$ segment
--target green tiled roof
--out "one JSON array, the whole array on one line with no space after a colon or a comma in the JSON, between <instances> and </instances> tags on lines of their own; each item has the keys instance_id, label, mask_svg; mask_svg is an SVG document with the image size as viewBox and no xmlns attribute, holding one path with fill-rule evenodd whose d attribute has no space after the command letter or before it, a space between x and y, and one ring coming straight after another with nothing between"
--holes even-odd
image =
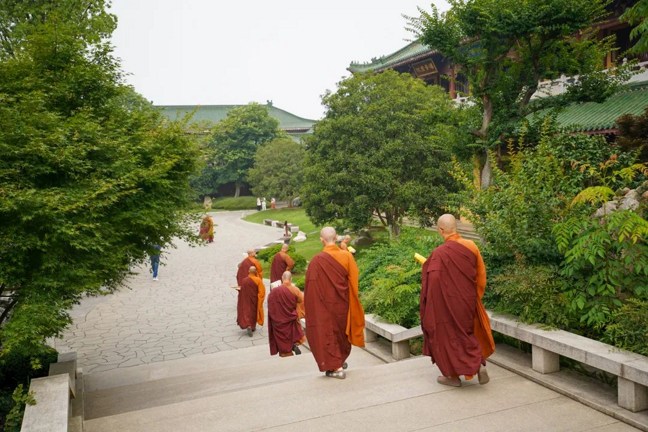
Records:
<instances>
[{"instance_id":1,"label":"green tiled roof","mask_svg":"<svg viewBox=\"0 0 648 432\"><path fill-rule=\"evenodd\" d=\"M394 53L378 58L374 58L368 63L358 63L352 62L347 69L352 73L376 71L380 71L390 67L393 67L399 64L417 57L433 53L434 51L428 47L423 45L418 41L414 41Z\"/></svg>"},{"instance_id":2,"label":"green tiled roof","mask_svg":"<svg viewBox=\"0 0 648 432\"><path fill-rule=\"evenodd\" d=\"M167 117L173 121L195 110L192 121L209 121L213 123L217 123L225 118L230 110L243 105L168 105L164 106L156 106ZM268 108L269 115L278 120L280 128L289 132L292 130L309 130L317 121L299 117L284 110L268 104L264 106Z\"/></svg>"},{"instance_id":3,"label":"green tiled roof","mask_svg":"<svg viewBox=\"0 0 648 432\"><path fill-rule=\"evenodd\" d=\"M602 103L590 102L570 105L560 112L557 116L557 123L569 130L575 132L595 132L616 129L616 119L623 114L627 114L638 115L642 114L648 105L648 81L644 81L630 84L627 89L623 90L612 96Z\"/></svg>"}]
</instances>

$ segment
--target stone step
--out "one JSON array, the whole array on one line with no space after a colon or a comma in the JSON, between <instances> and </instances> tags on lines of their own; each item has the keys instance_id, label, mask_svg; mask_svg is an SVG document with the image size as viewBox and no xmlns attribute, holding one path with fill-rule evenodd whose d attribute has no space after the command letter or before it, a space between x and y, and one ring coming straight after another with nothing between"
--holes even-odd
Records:
<instances>
[{"instance_id":1,"label":"stone step","mask_svg":"<svg viewBox=\"0 0 648 432\"><path fill-rule=\"evenodd\" d=\"M443 386L436 383L438 371L427 358L419 357L398 362L356 369L351 365L346 381L327 378L317 372L260 386L254 386L157 407L152 407L85 421L85 432L140 431L172 432L183 431L245 431L258 430L305 431L411 431L415 430L438 431L502 431L550 430L555 431L589 430L622 432L635 429L497 366L489 366L491 384L480 387L474 380L459 388ZM292 366L289 360L281 363L287 368Z\"/></svg>"},{"instance_id":2,"label":"stone step","mask_svg":"<svg viewBox=\"0 0 648 432\"><path fill-rule=\"evenodd\" d=\"M258 347L236 350L239 356L224 353L208 356L203 363L198 363L196 359L177 361L163 369L158 365L152 365L148 368L138 367L139 371L120 370L102 374L101 380L95 377L89 384L92 390L87 392L85 400L85 416L86 420L192 400L249 388L264 386L275 383L319 374L314 360L307 348L303 347L301 355L287 358L271 357L267 345L261 353ZM354 349L348 361L356 369L382 364L382 361L361 349ZM120 377L121 386L108 380L117 376L117 372L127 373L131 380L127 382L125 377ZM99 381L104 384L99 387Z\"/></svg>"}]
</instances>

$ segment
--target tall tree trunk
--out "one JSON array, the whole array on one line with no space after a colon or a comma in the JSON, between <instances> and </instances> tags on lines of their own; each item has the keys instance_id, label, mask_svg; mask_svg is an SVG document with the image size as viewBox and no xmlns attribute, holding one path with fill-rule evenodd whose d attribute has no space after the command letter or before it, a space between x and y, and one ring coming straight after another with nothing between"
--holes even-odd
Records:
<instances>
[{"instance_id":1,"label":"tall tree trunk","mask_svg":"<svg viewBox=\"0 0 648 432\"><path fill-rule=\"evenodd\" d=\"M483 115L482 126L479 131L479 135L482 139L486 140L488 136L488 131L493 115L493 103L491 99L487 94L482 97L483 105ZM481 173L480 189L484 189L488 188L491 182L491 164L489 155L487 149L485 149L485 161Z\"/></svg>"},{"instance_id":2,"label":"tall tree trunk","mask_svg":"<svg viewBox=\"0 0 648 432\"><path fill-rule=\"evenodd\" d=\"M486 149L485 154L485 162L481 172L481 180L480 189L486 189L490 186L492 177L491 161L490 158L489 153Z\"/></svg>"},{"instance_id":3,"label":"tall tree trunk","mask_svg":"<svg viewBox=\"0 0 648 432\"><path fill-rule=\"evenodd\" d=\"M235 193L234 198L238 198L240 196L240 192L241 186L239 182L235 182Z\"/></svg>"}]
</instances>

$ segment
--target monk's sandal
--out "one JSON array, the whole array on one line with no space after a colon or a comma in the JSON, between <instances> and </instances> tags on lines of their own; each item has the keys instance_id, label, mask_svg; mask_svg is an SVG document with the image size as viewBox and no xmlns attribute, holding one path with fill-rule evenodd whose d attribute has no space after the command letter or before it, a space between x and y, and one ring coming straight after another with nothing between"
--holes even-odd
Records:
<instances>
[{"instance_id":1,"label":"monk's sandal","mask_svg":"<svg viewBox=\"0 0 648 432\"><path fill-rule=\"evenodd\" d=\"M346 374L343 370L340 370L336 371L326 371L325 374L328 378L329 377L340 379L344 379L346 378Z\"/></svg>"},{"instance_id":2,"label":"monk's sandal","mask_svg":"<svg viewBox=\"0 0 648 432\"><path fill-rule=\"evenodd\" d=\"M480 385L484 385L487 384L490 380L487 370L484 366L480 366L480 368L478 372L478 381Z\"/></svg>"}]
</instances>

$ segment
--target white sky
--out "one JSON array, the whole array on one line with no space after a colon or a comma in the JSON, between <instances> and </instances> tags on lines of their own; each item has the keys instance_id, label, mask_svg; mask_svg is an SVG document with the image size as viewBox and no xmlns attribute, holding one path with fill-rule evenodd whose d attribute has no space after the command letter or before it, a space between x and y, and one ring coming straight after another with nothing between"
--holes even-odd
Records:
<instances>
[{"instance_id":1,"label":"white sky","mask_svg":"<svg viewBox=\"0 0 648 432\"><path fill-rule=\"evenodd\" d=\"M121 59L122 69L129 74L126 81L155 105L244 104L272 100L274 105L301 117L319 119L324 115L320 96L328 89L335 91L337 82L350 74L346 69L352 61L366 62L372 58L389 54L405 46L413 36L405 30L406 21L401 15L418 16L417 5L429 11L431 2L418 0L330 0L317 2L304 0L113 0L111 12L118 16L118 27L112 37L116 56ZM434 0L441 11L449 7L445 0Z\"/></svg>"}]
</instances>

